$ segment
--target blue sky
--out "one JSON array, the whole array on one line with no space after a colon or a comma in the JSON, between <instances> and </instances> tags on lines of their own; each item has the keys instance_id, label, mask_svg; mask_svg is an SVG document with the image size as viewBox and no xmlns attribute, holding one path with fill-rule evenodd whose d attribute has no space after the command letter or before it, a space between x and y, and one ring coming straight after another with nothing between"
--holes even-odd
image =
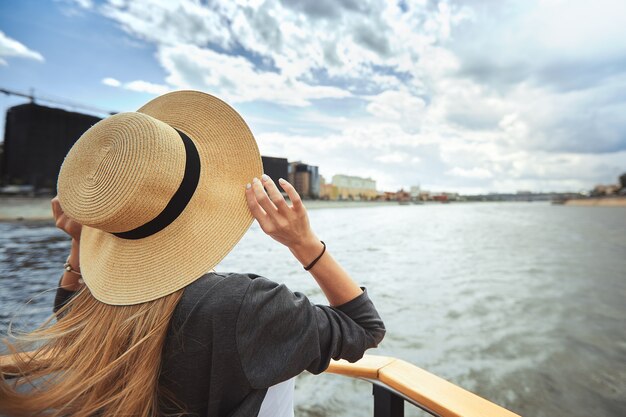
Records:
<instances>
[{"instance_id":1,"label":"blue sky","mask_svg":"<svg viewBox=\"0 0 626 417\"><path fill-rule=\"evenodd\" d=\"M218 96L234 106L249 124L264 155L285 157L317 165L325 178L340 173L376 178L378 189L389 191L418 184L431 191L490 192L587 190L599 183L613 183L626 166L626 4L616 0L428 1L287 0L279 1L68 0L44 1L0 2L0 86L28 92L32 87L37 95L62 98L113 111L133 111L158 94L177 89L198 89ZM0 111L22 102L18 99L0 96Z\"/></svg>"}]
</instances>

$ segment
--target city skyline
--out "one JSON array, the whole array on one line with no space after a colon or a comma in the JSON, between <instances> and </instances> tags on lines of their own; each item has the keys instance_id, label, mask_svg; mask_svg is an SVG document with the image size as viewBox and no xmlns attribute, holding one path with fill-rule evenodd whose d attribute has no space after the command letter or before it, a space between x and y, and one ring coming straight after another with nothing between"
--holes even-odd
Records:
<instances>
[{"instance_id":1,"label":"city skyline","mask_svg":"<svg viewBox=\"0 0 626 417\"><path fill-rule=\"evenodd\" d=\"M263 155L282 156L316 165L327 179L339 173L376 179L379 189L395 190L421 184L422 188L471 194L493 192L590 190L597 184L611 183L626 169L626 100L618 93L626 81L626 45L618 41L626 36L626 6L616 1L553 1L461 2L454 1L374 2L214 2L209 6L202 2L65 0L52 2L26 1L0 5L0 71L3 87L61 97L106 109L130 112L157 95L173 89L194 88L214 94L232 104L250 125ZM0 100L1 111L22 101L3 96Z\"/></svg>"}]
</instances>

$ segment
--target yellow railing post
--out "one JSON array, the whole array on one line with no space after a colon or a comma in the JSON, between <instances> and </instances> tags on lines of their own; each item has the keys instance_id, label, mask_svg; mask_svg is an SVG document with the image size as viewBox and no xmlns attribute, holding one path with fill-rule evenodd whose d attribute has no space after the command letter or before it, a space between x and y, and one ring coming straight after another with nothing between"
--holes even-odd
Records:
<instances>
[{"instance_id":1,"label":"yellow railing post","mask_svg":"<svg viewBox=\"0 0 626 417\"><path fill-rule=\"evenodd\" d=\"M508 410L405 361L390 357L370 355L366 355L360 360L352 364L344 360L332 361L326 372L369 380L389 388L400 395L408 401L436 415L443 417L521 417Z\"/></svg>"}]
</instances>

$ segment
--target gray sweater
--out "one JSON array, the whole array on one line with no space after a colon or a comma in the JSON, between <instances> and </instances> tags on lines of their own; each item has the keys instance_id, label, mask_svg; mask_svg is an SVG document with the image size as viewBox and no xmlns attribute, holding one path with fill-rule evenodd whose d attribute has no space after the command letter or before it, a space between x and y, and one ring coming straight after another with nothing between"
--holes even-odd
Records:
<instances>
[{"instance_id":1,"label":"gray sweater","mask_svg":"<svg viewBox=\"0 0 626 417\"><path fill-rule=\"evenodd\" d=\"M334 307L312 304L306 296L298 292L291 292L286 286L252 273L222 273L210 272L186 287L180 302L175 309L165 343L160 384L175 396L189 414L193 416L255 417L269 387L297 375L305 370L318 375L327 368L331 359L344 359L353 362L361 358L368 348L376 347L384 337L385 331L384 325L363 286L363 293L345 304ZM70 292L59 290L55 304L55 311L71 296ZM177 412L173 407L169 412Z\"/></svg>"}]
</instances>

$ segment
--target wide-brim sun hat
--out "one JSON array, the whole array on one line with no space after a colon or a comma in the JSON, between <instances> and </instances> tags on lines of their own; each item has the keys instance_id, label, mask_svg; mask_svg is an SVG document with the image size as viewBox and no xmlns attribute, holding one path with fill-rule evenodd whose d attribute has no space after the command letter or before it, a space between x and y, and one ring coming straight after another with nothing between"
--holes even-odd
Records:
<instances>
[{"instance_id":1,"label":"wide-brim sun hat","mask_svg":"<svg viewBox=\"0 0 626 417\"><path fill-rule=\"evenodd\" d=\"M83 225L80 243L80 266L85 284L96 299L110 305L129 305L150 301L170 294L188 285L216 266L237 244L254 221L245 200L245 186L254 177L260 177L263 172L261 156L255 139L242 117L230 106L214 96L196 91L176 91L159 96L143 106L136 112L120 113L101 120L84 133L72 147L63 162L58 179L58 198L65 214Z\"/></svg>"}]
</instances>

